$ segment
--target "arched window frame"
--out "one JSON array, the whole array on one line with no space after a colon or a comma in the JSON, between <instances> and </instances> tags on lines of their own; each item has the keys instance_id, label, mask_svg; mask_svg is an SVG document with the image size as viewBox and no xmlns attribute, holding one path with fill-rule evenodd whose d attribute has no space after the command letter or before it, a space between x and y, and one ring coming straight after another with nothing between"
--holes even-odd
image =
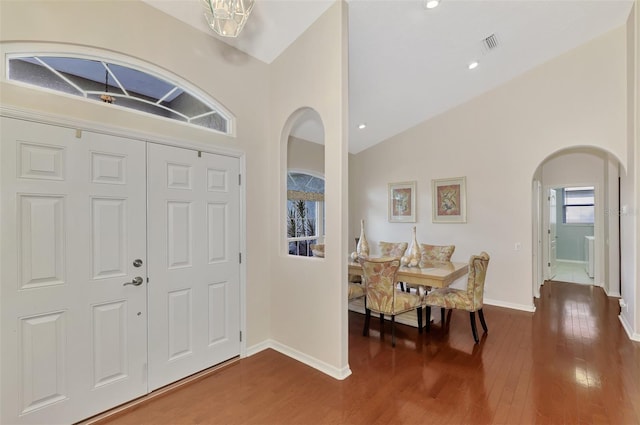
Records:
<instances>
[{"instance_id":1,"label":"arched window frame","mask_svg":"<svg viewBox=\"0 0 640 425\"><path fill-rule=\"evenodd\" d=\"M105 53L91 49L95 53L85 53L66 50L59 50L43 51L29 44L15 43L19 45L9 47L3 46L4 57L2 74L6 82L12 84L39 90L62 96L89 101L93 103L102 103L90 98L87 94L95 95L104 93L99 91L86 91L75 87L81 94L72 94L39 85L11 79L9 63L11 59L30 57L52 57L69 58L99 62L105 64L112 64L146 74L160 80L181 90L201 102L226 121L226 132L205 126L192 123L199 116L193 116L185 121L160 115L126 106L121 106L116 103L107 105L147 116L170 121L209 131L234 137L236 133L236 120L234 115L213 98L183 79L151 64L121 55ZM154 103L139 97L131 96L136 102L152 104ZM163 106L156 104L155 108L168 109ZM119 93L118 97L128 97ZM173 110L172 113L180 114Z\"/></svg>"}]
</instances>

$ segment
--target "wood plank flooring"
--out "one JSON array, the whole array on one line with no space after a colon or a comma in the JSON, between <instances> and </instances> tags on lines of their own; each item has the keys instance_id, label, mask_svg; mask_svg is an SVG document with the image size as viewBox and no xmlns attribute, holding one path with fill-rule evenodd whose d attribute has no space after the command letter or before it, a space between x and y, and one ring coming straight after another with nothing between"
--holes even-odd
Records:
<instances>
[{"instance_id":1,"label":"wood plank flooring","mask_svg":"<svg viewBox=\"0 0 640 425\"><path fill-rule=\"evenodd\" d=\"M340 382L272 350L267 350L222 368L211 375L102 422L110 424L482 424L640 424L640 343L629 341L617 317L619 310L617 299L607 298L601 288L549 281L542 288L535 314L489 306L484 308L489 333L482 336L479 345L474 345L467 312L453 311L448 329L442 329L437 318L429 333L418 334L415 328L397 324L397 347L392 349L389 320L381 339L379 321L372 318L370 336L362 337L363 316L352 311L349 317L350 377Z\"/></svg>"}]
</instances>

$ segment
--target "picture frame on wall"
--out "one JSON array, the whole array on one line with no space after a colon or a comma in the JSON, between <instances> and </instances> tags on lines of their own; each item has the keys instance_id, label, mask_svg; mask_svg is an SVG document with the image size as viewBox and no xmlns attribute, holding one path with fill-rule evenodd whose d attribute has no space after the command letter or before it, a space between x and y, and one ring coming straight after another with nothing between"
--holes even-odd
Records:
<instances>
[{"instance_id":1,"label":"picture frame on wall","mask_svg":"<svg viewBox=\"0 0 640 425\"><path fill-rule=\"evenodd\" d=\"M389 222L416 222L416 181L411 181L407 182L388 183L388 218Z\"/></svg>"},{"instance_id":2,"label":"picture frame on wall","mask_svg":"<svg viewBox=\"0 0 640 425\"><path fill-rule=\"evenodd\" d=\"M456 178L438 179L432 180L432 223L466 223L466 177L454 177Z\"/></svg>"}]
</instances>

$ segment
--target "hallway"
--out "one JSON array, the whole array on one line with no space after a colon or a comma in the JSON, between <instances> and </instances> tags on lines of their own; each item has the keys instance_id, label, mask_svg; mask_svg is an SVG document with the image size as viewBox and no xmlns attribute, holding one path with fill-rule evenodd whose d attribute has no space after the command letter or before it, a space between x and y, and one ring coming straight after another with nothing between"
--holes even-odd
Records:
<instances>
[{"instance_id":1,"label":"hallway","mask_svg":"<svg viewBox=\"0 0 640 425\"><path fill-rule=\"evenodd\" d=\"M594 285L594 279L588 276L584 263L564 261L562 260L557 260L557 272L553 279L554 281L563 282L575 283L589 285Z\"/></svg>"}]
</instances>

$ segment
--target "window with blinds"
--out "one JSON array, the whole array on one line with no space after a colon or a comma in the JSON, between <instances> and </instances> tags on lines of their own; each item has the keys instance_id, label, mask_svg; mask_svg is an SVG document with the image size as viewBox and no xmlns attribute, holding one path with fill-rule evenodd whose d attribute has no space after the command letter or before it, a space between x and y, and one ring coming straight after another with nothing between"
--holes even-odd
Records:
<instances>
[{"instance_id":1,"label":"window with blinds","mask_svg":"<svg viewBox=\"0 0 640 425\"><path fill-rule=\"evenodd\" d=\"M563 223L568 224L594 224L595 206L594 187L568 187L563 189Z\"/></svg>"}]
</instances>

